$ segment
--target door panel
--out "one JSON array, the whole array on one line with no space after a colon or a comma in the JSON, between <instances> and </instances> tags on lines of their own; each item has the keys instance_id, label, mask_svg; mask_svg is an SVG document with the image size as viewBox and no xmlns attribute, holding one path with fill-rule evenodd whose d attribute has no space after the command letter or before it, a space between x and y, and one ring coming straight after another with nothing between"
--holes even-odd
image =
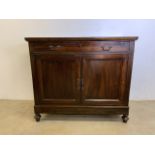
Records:
<instances>
[{"instance_id":1,"label":"door panel","mask_svg":"<svg viewBox=\"0 0 155 155\"><path fill-rule=\"evenodd\" d=\"M38 93L40 97L41 103L48 104L72 104L79 103L80 97L79 81L80 77L80 58L72 56L54 55L41 55L36 57L36 69L38 73Z\"/></svg>"},{"instance_id":2,"label":"door panel","mask_svg":"<svg viewBox=\"0 0 155 155\"><path fill-rule=\"evenodd\" d=\"M83 82L83 86L82 101L84 104L99 105L121 105L122 102L125 98L125 89L126 71L125 73L127 66L127 55L117 55L113 54L115 55L104 55L88 56L83 59L83 76L82 74Z\"/></svg>"}]
</instances>

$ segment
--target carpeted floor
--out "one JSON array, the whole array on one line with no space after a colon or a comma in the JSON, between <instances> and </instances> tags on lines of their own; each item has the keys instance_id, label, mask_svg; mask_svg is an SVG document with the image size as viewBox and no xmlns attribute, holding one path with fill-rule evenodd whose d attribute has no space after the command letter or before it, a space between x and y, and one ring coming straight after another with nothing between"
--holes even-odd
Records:
<instances>
[{"instance_id":1,"label":"carpeted floor","mask_svg":"<svg viewBox=\"0 0 155 155\"><path fill-rule=\"evenodd\" d=\"M148 101L130 102L130 116L129 114L130 119L127 124L122 123L120 116L76 116L72 115L68 116L64 115L51 115L43 114L40 122L36 122L33 117L34 116L33 109L33 101L8 101L0 100L0 134L16 134L20 135L31 134L38 135L43 134L41 135L48 134L76 134L96 134L94 135L101 134L155 134L155 101Z\"/></svg>"}]
</instances>

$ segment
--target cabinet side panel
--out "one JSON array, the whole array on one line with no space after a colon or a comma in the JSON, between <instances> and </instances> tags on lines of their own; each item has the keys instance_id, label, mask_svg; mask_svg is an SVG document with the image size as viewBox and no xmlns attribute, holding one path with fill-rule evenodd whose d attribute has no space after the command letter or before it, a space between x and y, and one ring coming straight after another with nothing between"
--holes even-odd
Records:
<instances>
[{"instance_id":1,"label":"cabinet side panel","mask_svg":"<svg viewBox=\"0 0 155 155\"><path fill-rule=\"evenodd\" d=\"M38 91L37 84L38 82L37 73L35 69L35 61L36 63L35 57L31 52L31 45L29 42L29 49L30 61L31 65L32 79L33 89L34 97L34 101L37 106L39 103L39 97L37 91Z\"/></svg>"},{"instance_id":2,"label":"cabinet side panel","mask_svg":"<svg viewBox=\"0 0 155 155\"><path fill-rule=\"evenodd\" d=\"M128 63L127 76L126 88L125 95L125 99L124 101L127 105L129 101L130 89L131 82L132 72L133 65L134 53L135 42L134 41L130 41L130 50Z\"/></svg>"}]
</instances>

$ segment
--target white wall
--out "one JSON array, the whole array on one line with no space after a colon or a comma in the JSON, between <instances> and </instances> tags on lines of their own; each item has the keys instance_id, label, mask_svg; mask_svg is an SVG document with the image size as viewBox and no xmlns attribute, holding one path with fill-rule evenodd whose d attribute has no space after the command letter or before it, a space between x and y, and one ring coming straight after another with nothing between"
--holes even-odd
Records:
<instances>
[{"instance_id":1,"label":"white wall","mask_svg":"<svg viewBox=\"0 0 155 155\"><path fill-rule=\"evenodd\" d=\"M151 100L155 99L155 81L154 83L155 75L155 20L0 20L0 99L33 99L33 95L31 73L29 55L27 42L24 41L24 37L35 37L39 36L43 37L47 36L51 37L58 36L107 36L130 36L134 35L139 36L139 40L136 43L135 54L131 87L131 92L130 99L139 100L146 100L150 99Z\"/></svg>"}]
</instances>

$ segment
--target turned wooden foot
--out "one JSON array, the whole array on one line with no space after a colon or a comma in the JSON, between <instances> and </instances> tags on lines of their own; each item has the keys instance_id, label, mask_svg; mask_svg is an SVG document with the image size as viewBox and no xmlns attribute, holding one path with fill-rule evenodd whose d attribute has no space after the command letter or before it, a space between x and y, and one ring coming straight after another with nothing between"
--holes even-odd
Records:
<instances>
[{"instance_id":1,"label":"turned wooden foot","mask_svg":"<svg viewBox=\"0 0 155 155\"><path fill-rule=\"evenodd\" d=\"M38 123L40 121L41 115L38 113L36 113L35 115L35 119Z\"/></svg>"},{"instance_id":2,"label":"turned wooden foot","mask_svg":"<svg viewBox=\"0 0 155 155\"><path fill-rule=\"evenodd\" d=\"M123 114L122 117L123 122L126 123L128 123L126 122L130 119L129 118L127 114Z\"/></svg>"}]
</instances>

